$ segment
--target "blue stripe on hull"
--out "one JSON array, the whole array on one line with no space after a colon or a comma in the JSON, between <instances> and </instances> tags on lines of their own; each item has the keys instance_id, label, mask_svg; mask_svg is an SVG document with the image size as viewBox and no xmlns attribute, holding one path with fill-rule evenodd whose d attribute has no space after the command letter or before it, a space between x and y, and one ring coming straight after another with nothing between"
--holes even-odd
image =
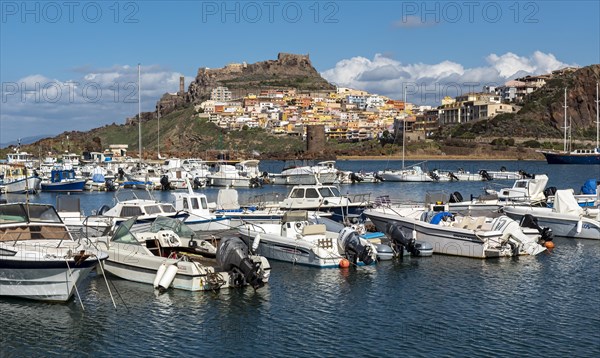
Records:
<instances>
[{"instance_id":1,"label":"blue stripe on hull","mask_svg":"<svg viewBox=\"0 0 600 358\"><path fill-rule=\"evenodd\" d=\"M68 192L83 191L85 186L85 182L83 179L82 181L78 181L62 183L50 183L41 185L42 191L49 192Z\"/></svg>"}]
</instances>

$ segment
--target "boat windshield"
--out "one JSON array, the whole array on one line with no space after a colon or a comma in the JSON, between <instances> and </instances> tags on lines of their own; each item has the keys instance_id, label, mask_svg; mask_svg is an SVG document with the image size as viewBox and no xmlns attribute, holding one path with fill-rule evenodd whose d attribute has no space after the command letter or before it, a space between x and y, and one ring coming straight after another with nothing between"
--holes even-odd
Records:
<instances>
[{"instance_id":1,"label":"boat windshield","mask_svg":"<svg viewBox=\"0 0 600 358\"><path fill-rule=\"evenodd\" d=\"M164 230L171 230L176 233L179 237L190 238L196 233L192 230L186 225L182 221L162 216L158 216L152 224L151 228L151 232L155 233Z\"/></svg>"},{"instance_id":2,"label":"boat windshield","mask_svg":"<svg viewBox=\"0 0 600 358\"><path fill-rule=\"evenodd\" d=\"M0 206L0 223L36 222L63 223L53 207L50 205L39 205L17 204L8 204Z\"/></svg>"},{"instance_id":3,"label":"boat windshield","mask_svg":"<svg viewBox=\"0 0 600 358\"><path fill-rule=\"evenodd\" d=\"M125 221L125 222L121 223L112 238L111 241L122 243L131 244L140 244L135 237L131 232L131 228L135 223L138 218L134 217Z\"/></svg>"},{"instance_id":4,"label":"boat windshield","mask_svg":"<svg viewBox=\"0 0 600 358\"><path fill-rule=\"evenodd\" d=\"M322 187L324 188L320 188L319 191L322 197L326 198L329 197L340 197L341 195L337 188L333 187Z\"/></svg>"}]
</instances>

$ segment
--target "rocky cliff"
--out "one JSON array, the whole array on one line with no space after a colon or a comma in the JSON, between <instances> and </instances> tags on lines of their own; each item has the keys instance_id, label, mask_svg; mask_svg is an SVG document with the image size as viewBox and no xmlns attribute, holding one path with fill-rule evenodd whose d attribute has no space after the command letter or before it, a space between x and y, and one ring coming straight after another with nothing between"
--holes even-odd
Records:
<instances>
[{"instance_id":1,"label":"rocky cliff","mask_svg":"<svg viewBox=\"0 0 600 358\"><path fill-rule=\"evenodd\" d=\"M281 89L292 88L301 91L325 91L334 90L335 87L322 78L312 64L308 55L279 53L277 59L258 62L253 64L239 63L230 64L222 68L216 69L200 68L195 79L189 86L186 92L174 94L164 94L157 104L161 106L161 114L167 114L178 108L184 107L191 104L197 104L210 98L211 90L222 85L232 91L234 97L241 97L249 93L259 93L263 89L276 88ZM156 112L150 117L155 118ZM146 120L143 115L142 120Z\"/></svg>"}]
</instances>

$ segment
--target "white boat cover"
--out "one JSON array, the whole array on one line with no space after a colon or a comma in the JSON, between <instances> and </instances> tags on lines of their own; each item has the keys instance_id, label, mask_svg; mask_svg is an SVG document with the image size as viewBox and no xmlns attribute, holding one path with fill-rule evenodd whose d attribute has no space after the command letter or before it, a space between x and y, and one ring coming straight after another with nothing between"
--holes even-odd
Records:
<instances>
[{"instance_id":1,"label":"white boat cover","mask_svg":"<svg viewBox=\"0 0 600 358\"><path fill-rule=\"evenodd\" d=\"M240 208L238 201L238 194L237 190L233 189L220 189L218 193L217 202L217 210L236 210Z\"/></svg>"},{"instance_id":2,"label":"white boat cover","mask_svg":"<svg viewBox=\"0 0 600 358\"><path fill-rule=\"evenodd\" d=\"M573 194L572 190L568 189L566 190L557 190L555 196L554 204L553 208L556 213L575 215L578 216L582 214L583 210L579 205Z\"/></svg>"},{"instance_id":3,"label":"white boat cover","mask_svg":"<svg viewBox=\"0 0 600 358\"><path fill-rule=\"evenodd\" d=\"M528 189L531 202L535 202L544 201L546 198L544 194L544 190L548 181L548 176L544 174L535 175L535 178L530 181Z\"/></svg>"}]
</instances>

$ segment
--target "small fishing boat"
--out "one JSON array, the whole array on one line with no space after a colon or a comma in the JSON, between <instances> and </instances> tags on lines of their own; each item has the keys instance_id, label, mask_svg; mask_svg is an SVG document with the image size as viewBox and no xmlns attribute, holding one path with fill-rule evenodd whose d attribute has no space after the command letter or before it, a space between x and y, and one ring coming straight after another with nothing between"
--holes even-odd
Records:
<instances>
[{"instance_id":1,"label":"small fishing boat","mask_svg":"<svg viewBox=\"0 0 600 358\"><path fill-rule=\"evenodd\" d=\"M73 168L68 169L64 168L54 168L51 172L50 182L42 182L41 187L42 191L49 192L79 192L83 191L85 187L86 181L85 179L77 179L75 176L75 172Z\"/></svg>"},{"instance_id":2,"label":"small fishing boat","mask_svg":"<svg viewBox=\"0 0 600 358\"><path fill-rule=\"evenodd\" d=\"M286 213L280 223L272 224L264 224L246 223L239 227L239 233L246 243L259 253L269 259L322 268L343 266L342 260L345 259L356 265L368 265L376 261L377 252L374 246L366 240L360 238L357 232L350 228L346 228L340 232L327 232L325 224L314 224L309 221L307 211L291 211Z\"/></svg>"},{"instance_id":3,"label":"small fishing boat","mask_svg":"<svg viewBox=\"0 0 600 358\"><path fill-rule=\"evenodd\" d=\"M434 254L443 254L477 258L483 258L525 255L523 254L536 255L546 249L539 242L551 241L552 237L548 231L541 228L523 228L515 221L506 216L491 218L485 216L455 215L449 212L448 205L438 200L435 194L428 194L425 205L383 206L367 210L363 213L369 218L379 231L388 232L398 229L407 237L412 237L417 242L427 242L432 245Z\"/></svg>"},{"instance_id":4,"label":"small fishing boat","mask_svg":"<svg viewBox=\"0 0 600 358\"><path fill-rule=\"evenodd\" d=\"M571 190L557 190L555 196L554 204L552 208L521 206L505 206L502 211L508 216L516 220L520 220L526 215L531 215L536 218L540 225L551 228L555 235L563 237L600 240L600 209L591 207L581 207Z\"/></svg>"},{"instance_id":5,"label":"small fishing boat","mask_svg":"<svg viewBox=\"0 0 600 358\"><path fill-rule=\"evenodd\" d=\"M98 246L110 255L104 268L107 272L126 280L152 285L157 289L164 291L170 288L193 291L211 290L249 285L257 289L269 281L270 265L265 257L250 254L246 245L237 237L219 239L217 243L212 235L202 239L181 221L163 217L157 218L150 228L137 225L135 217L122 223L111 237L98 238Z\"/></svg>"},{"instance_id":6,"label":"small fishing boat","mask_svg":"<svg viewBox=\"0 0 600 358\"><path fill-rule=\"evenodd\" d=\"M39 300L65 302L71 298L78 285L98 263L107 259L107 254L86 246L82 242L74 240L52 205L42 204L12 203L10 204L0 204L0 295L18 297Z\"/></svg>"}]
</instances>

